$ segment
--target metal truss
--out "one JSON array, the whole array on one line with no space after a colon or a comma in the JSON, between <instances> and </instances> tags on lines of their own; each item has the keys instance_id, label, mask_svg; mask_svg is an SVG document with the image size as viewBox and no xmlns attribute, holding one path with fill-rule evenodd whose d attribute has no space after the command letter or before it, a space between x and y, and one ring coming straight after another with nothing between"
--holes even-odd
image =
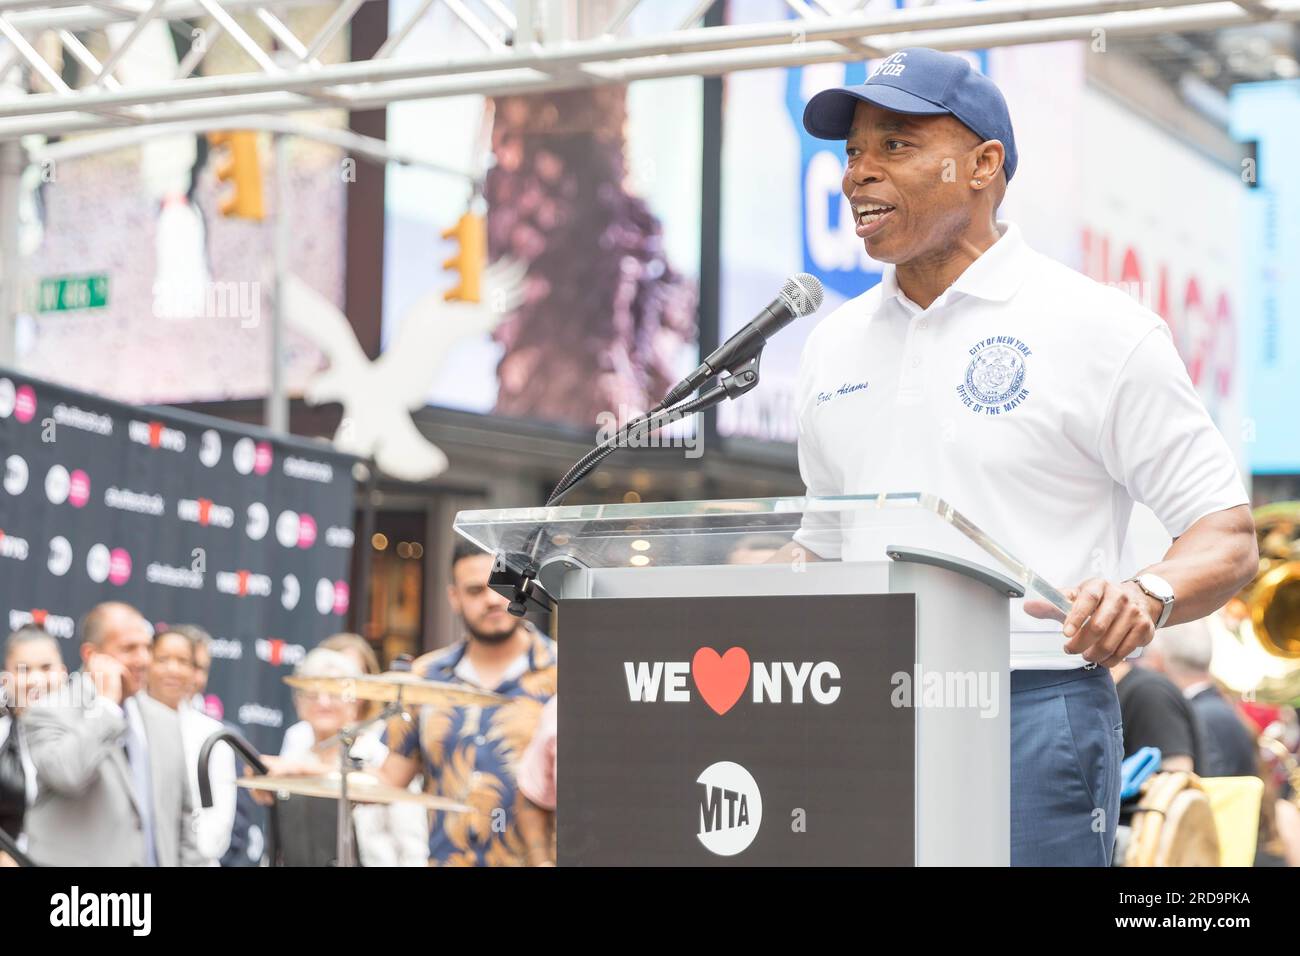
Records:
<instances>
[{"instance_id":1,"label":"metal truss","mask_svg":"<svg viewBox=\"0 0 1300 956\"><path fill-rule=\"evenodd\" d=\"M322 62L326 46L343 38L365 0L0 0L0 142L29 134L54 135L127 126L234 119L239 116L338 108L371 109L396 101L472 94L503 95L683 75L715 75L733 71L880 56L912 44L960 50L1073 39L1120 37L1219 29L1272 20L1300 20L1300 0L1001 0L894 8L893 0L786 0L790 20L707 27L701 22L715 0L699 0L683 20L633 32L632 21L643 25L666 7L645 0L422 0L406 23L391 23L387 39L370 58ZM142 36L157 22L188 34L201 22L204 40L164 73L143 81L127 78L123 69ZM479 46L453 58L421 56L405 44L413 29L442 7L470 30ZM204 76L195 72L216 43L233 43L247 59L245 71ZM308 7L329 12L312 36L298 36L286 25L295 10ZM76 60L82 80L74 89L50 60ZM94 35L108 54L97 58L83 38ZM258 40L242 25L257 22Z\"/></svg>"}]
</instances>

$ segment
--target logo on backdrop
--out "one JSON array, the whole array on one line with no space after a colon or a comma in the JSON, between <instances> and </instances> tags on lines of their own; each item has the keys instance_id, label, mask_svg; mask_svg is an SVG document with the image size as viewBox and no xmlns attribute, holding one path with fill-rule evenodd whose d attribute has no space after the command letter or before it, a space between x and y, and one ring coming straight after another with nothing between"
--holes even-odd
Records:
<instances>
[{"instance_id":1,"label":"logo on backdrop","mask_svg":"<svg viewBox=\"0 0 1300 956\"><path fill-rule=\"evenodd\" d=\"M266 535L270 525L269 511L262 502L254 502L248 506L246 513L247 519L245 529L250 540L259 541Z\"/></svg>"},{"instance_id":2,"label":"logo on backdrop","mask_svg":"<svg viewBox=\"0 0 1300 956\"><path fill-rule=\"evenodd\" d=\"M71 406L60 403L53 407L53 417L56 424L104 436L111 436L113 432L113 419L108 415L83 410L76 406Z\"/></svg>"},{"instance_id":3,"label":"logo on backdrop","mask_svg":"<svg viewBox=\"0 0 1300 956\"><path fill-rule=\"evenodd\" d=\"M350 548L354 545L355 535L352 528L344 526L329 526L325 534L325 542L328 547L341 548Z\"/></svg>"},{"instance_id":4,"label":"logo on backdrop","mask_svg":"<svg viewBox=\"0 0 1300 956\"><path fill-rule=\"evenodd\" d=\"M293 610L298 604L301 594L300 583L295 575L287 574L282 578L281 603L286 610Z\"/></svg>"},{"instance_id":5,"label":"logo on backdrop","mask_svg":"<svg viewBox=\"0 0 1300 956\"><path fill-rule=\"evenodd\" d=\"M316 586L315 597L317 609L320 614L325 615L332 613L340 615L345 614L349 605L350 593L349 587L346 581L332 581L326 578L320 578Z\"/></svg>"},{"instance_id":6,"label":"logo on backdrop","mask_svg":"<svg viewBox=\"0 0 1300 956\"><path fill-rule=\"evenodd\" d=\"M232 571L218 571L215 578L217 592L241 597L250 596L266 597L271 594L272 587L270 577L264 574L255 573L242 569Z\"/></svg>"},{"instance_id":7,"label":"logo on backdrop","mask_svg":"<svg viewBox=\"0 0 1300 956\"><path fill-rule=\"evenodd\" d=\"M283 712L279 709L263 705L259 703L246 703L239 707L237 712L239 723L246 725L253 725L272 728L280 728L283 724Z\"/></svg>"},{"instance_id":8,"label":"logo on backdrop","mask_svg":"<svg viewBox=\"0 0 1300 956\"><path fill-rule=\"evenodd\" d=\"M1020 339L1010 336L993 336L977 342L968 350L971 357L962 382L956 390L962 404L975 414L997 415L1012 411L1028 398L1029 390L1025 387L1026 361L1033 353Z\"/></svg>"},{"instance_id":9,"label":"logo on backdrop","mask_svg":"<svg viewBox=\"0 0 1300 956\"><path fill-rule=\"evenodd\" d=\"M86 567L88 576L96 583L103 583L107 580L116 586L124 585L131 579L132 563L129 553L123 548L110 548L102 543L96 543L87 551Z\"/></svg>"},{"instance_id":10,"label":"logo on backdrop","mask_svg":"<svg viewBox=\"0 0 1300 956\"><path fill-rule=\"evenodd\" d=\"M295 666L306 656L306 649L302 645L286 643L284 640L276 638L256 639L255 646L255 651L257 658L274 666Z\"/></svg>"},{"instance_id":11,"label":"logo on backdrop","mask_svg":"<svg viewBox=\"0 0 1300 956\"><path fill-rule=\"evenodd\" d=\"M283 463L283 473L288 477L325 483L333 482L333 468L328 462L318 461L297 456L288 456Z\"/></svg>"},{"instance_id":12,"label":"logo on backdrop","mask_svg":"<svg viewBox=\"0 0 1300 956\"><path fill-rule=\"evenodd\" d=\"M198 499L180 499L177 503L177 517L183 521L196 523L203 527L211 526L223 528L232 528L234 523L234 512L232 508L217 504L207 498Z\"/></svg>"},{"instance_id":13,"label":"logo on backdrop","mask_svg":"<svg viewBox=\"0 0 1300 956\"><path fill-rule=\"evenodd\" d=\"M166 427L163 423L156 421L145 422L133 420L128 423L128 436L130 441L156 449L162 449L182 453L186 447L186 436L183 431Z\"/></svg>"},{"instance_id":14,"label":"logo on backdrop","mask_svg":"<svg viewBox=\"0 0 1300 956\"><path fill-rule=\"evenodd\" d=\"M47 497L51 504L60 505L67 501L74 507L83 508L90 499L90 479L86 472L78 468L70 472L63 465L54 465L48 470L45 481L45 489Z\"/></svg>"},{"instance_id":15,"label":"logo on backdrop","mask_svg":"<svg viewBox=\"0 0 1300 956\"><path fill-rule=\"evenodd\" d=\"M215 466L220 460L222 445L219 433L210 429L204 431L200 437L200 447L198 455L200 462L206 467L210 468Z\"/></svg>"},{"instance_id":16,"label":"logo on backdrop","mask_svg":"<svg viewBox=\"0 0 1300 956\"><path fill-rule=\"evenodd\" d=\"M25 459L21 455L11 454L5 461L3 486L8 494L16 496L22 494L27 486L29 478L29 469Z\"/></svg>"},{"instance_id":17,"label":"logo on backdrop","mask_svg":"<svg viewBox=\"0 0 1300 956\"><path fill-rule=\"evenodd\" d=\"M150 562L146 568L146 579L149 583L169 587L184 588L196 590L202 589L204 582L204 572L192 568L171 566L161 562Z\"/></svg>"},{"instance_id":18,"label":"logo on backdrop","mask_svg":"<svg viewBox=\"0 0 1300 956\"><path fill-rule=\"evenodd\" d=\"M313 517L305 513L299 513L286 509L280 513L276 521L276 537L281 545L288 548L296 547L301 548L311 547L315 542L317 534L317 526Z\"/></svg>"},{"instance_id":19,"label":"logo on backdrop","mask_svg":"<svg viewBox=\"0 0 1300 956\"><path fill-rule=\"evenodd\" d=\"M696 781L702 788L699 801L698 838L705 848L716 855L733 857L749 847L758 833L762 817L762 798L754 778L744 767L734 762L723 761L712 764L701 773Z\"/></svg>"},{"instance_id":20,"label":"logo on backdrop","mask_svg":"<svg viewBox=\"0 0 1300 956\"><path fill-rule=\"evenodd\" d=\"M635 702L686 702L691 700L686 678L689 673L702 700L719 716L733 708L752 684L752 703L803 704L806 696L817 704L830 705L840 697L840 670L834 662L752 662L746 649L734 646L721 655L711 647L701 647L690 662L624 662L629 700Z\"/></svg>"},{"instance_id":21,"label":"logo on backdrop","mask_svg":"<svg viewBox=\"0 0 1300 956\"><path fill-rule=\"evenodd\" d=\"M75 622L71 616L53 614L44 609L19 610L11 609L9 615L9 630L14 631L28 625L34 625L41 628L51 635L66 640L71 640L75 633Z\"/></svg>"},{"instance_id":22,"label":"logo on backdrop","mask_svg":"<svg viewBox=\"0 0 1300 956\"><path fill-rule=\"evenodd\" d=\"M255 442L252 438L244 437L236 441L232 450L232 461L236 471L242 475L256 474L260 476L268 473L273 462L273 451L269 442Z\"/></svg>"},{"instance_id":23,"label":"logo on backdrop","mask_svg":"<svg viewBox=\"0 0 1300 956\"><path fill-rule=\"evenodd\" d=\"M68 539L62 536L56 536L50 539L48 552L47 567L50 573L57 577L62 577L70 570L73 559L73 550Z\"/></svg>"},{"instance_id":24,"label":"logo on backdrop","mask_svg":"<svg viewBox=\"0 0 1300 956\"><path fill-rule=\"evenodd\" d=\"M27 559L30 550L28 540L11 534L7 534L0 529L0 557L23 561Z\"/></svg>"},{"instance_id":25,"label":"logo on backdrop","mask_svg":"<svg viewBox=\"0 0 1300 956\"><path fill-rule=\"evenodd\" d=\"M104 503L106 507L154 517L162 517L166 509L164 500L161 495L134 491L130 489L114 487L107 488L104 494Z\"/></svg>"},{"instance_id":26,"label":"logo on backdrop","mask_svg":"<svg viewBox=\"0 0 1300 956\"><path fill-rule=\"evenodd\" d=\"M22 423L30 422L35 415L37 404L35 392L30 385L25 384L15 388L14 383L9 378L0 378L0 420L12 416Z\"/></svg>"},{"instance_id":27,"label":"logo on backdrop","mask_svg":"<svg viewBox=\"0 0 1300 956\"><path fill-rule=\"evenodd\" d=\"M214 637L209 646L212 659L231 660L241 660L243 656L243 645L239 640Z\"/></svg>"}]
</instances>

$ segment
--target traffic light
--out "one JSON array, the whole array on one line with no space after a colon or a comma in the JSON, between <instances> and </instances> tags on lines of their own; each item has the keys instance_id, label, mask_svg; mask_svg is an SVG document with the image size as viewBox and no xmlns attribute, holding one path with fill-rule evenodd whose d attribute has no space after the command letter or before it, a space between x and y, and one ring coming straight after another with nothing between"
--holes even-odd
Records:
<instances>
[{"instance_id":1,"label":"traffic light","mask_svg":"<svg viewBox=\"0 0 1300 956\"><path fill-rule=\"evenodd\" d=\"M443 268L455 270L459 272L459 282L445 293L445 299L475 302L481 302L481 280L487 257L485 220L483 216L467 211L454 226L443 231L442 238L456 241L459 247L458 252L443 262Z\"/></svg>"},{"instance_id":2,"label":"traffic light","mask_svg":"<svg viewBox=\"0 0 1300 956\"><path fill-rule=\"evenodd\" d=\"M236 217L261 221L265 216L262 192L262 178L257 145L257 134L253 130L208 132L207 136L212 146L225 149L226 154L217 167L216 174L219 180L232 183L234 190L219 200L219 208L222 215L228 217Z\"/></svg>"}]
</instances>

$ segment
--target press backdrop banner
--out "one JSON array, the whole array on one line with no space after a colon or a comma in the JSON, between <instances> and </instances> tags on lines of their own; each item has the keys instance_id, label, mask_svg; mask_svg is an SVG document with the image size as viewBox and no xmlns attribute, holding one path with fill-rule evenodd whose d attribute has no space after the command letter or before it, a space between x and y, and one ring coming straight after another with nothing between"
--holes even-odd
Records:
<instances>
[{"instance_id":1,"label":"press backdrop banner","mask_svg":"<svg viewBox=\"0 0 1300 956\"><path fill-rule=\"evenodd\" d=\"M353 536L353 460L326 447L175 410L127 406L0 369L0 461L3 465L0 516L0 624L10 631L33 621L60 639L69 669L79 666L79 617L100 601L119 600L135 606L157 627L172 623L198 623L214 636L208 707L240 727L260 750L277 753L285 726L296 720L283 678L319 640L344 628L349 600L347 579Z\"/></svg>"}]
</instances>

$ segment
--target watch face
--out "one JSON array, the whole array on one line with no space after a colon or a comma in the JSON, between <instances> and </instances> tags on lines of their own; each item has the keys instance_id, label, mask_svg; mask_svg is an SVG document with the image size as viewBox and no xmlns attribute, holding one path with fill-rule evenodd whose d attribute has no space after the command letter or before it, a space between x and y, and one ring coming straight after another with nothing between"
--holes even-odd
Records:
<instances>
[{"instance_id":1,"label":"watch face","mask_svg":"<svg viewBox=\"0 0 1300 956\"><path fill-rule=\"evenodd\" d=\"M1168 603L1174 597L1171 585L1161 577L1153 574L1142 574L1138 580L1144 589L1159 599Z\"/></svg>"}]
</instances>

